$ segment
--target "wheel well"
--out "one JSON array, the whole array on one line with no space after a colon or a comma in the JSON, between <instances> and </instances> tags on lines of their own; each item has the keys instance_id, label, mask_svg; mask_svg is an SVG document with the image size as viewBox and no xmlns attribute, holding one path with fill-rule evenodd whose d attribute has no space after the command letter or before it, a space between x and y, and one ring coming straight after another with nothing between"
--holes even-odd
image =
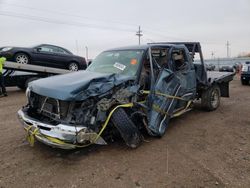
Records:
<instances>
[{"instance_id":1,"label":"wheel well","mask_svg":"<svg viewBox=\"0 0 250 188\"><path fill-rule=\"evenodd\" d=\"M201 104L204 109L208 111L212 111L217 109L219 107L220 103L221 90L219 85L218 84L214 84L212 85L203 92L201 98ZM213 97L213 93L215 90L216 88L218 91L217 99L218 99L216 104L214 106L213 101L214 99L210 97Z\"/></svg>"},{"instance_id":2,"label":"wheel well","mask_svg":"<svg viewBox=\"0 0 250 188\"><path fill-rule=\"evenodd\" d=\"M79 62L75 61L71 61L68 63L68 67L71 63L76 63L79 67Z\"/></svg>"},{"instance_id":3,"label":"wheel well","mask_svg":"<svg viewBox=\"0 0 250 188\"><path fill-rule=\"evenodd\" d=\"M31 57L27 52L19 51L15 53L14 56L14 61L16 56L16 55L20 53L22 53L28 56L29 59L31 59Z\"/></svg>"}]
</instances>

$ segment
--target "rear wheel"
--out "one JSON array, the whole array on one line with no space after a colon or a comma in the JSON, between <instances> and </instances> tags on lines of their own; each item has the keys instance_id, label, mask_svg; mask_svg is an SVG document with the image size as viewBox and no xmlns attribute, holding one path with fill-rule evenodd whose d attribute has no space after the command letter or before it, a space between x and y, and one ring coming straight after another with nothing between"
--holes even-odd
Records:
<instances>
[{"instance_id":1,"label":"rear wheel","mask_svg":"<svg viewBox=\"0 0 250 188\"><path fill-rule=\"evenodd\" d=\"M68 65L68 69L71 71L78 71L79 70L79 66L76 62L72 62Z\"/></svg>"},{"instance_id":2,"label":"rear wheel","mask_svg":"<svg viewBox=\"0 0 250 188\"><path fill-rule=\"evenodd\" d=\"M203 108L208 111L212 111L217 109L219 107L220 103L220 98L221 94L220 93L220 89L218 85L215 85L211 87L202 93L201 102Z\"/></svg>"},{"instance_id":3,"label":"rear wheel","mask_svg":"<svg viewBox=\"0 0 250 188\"><path fill-rule=\"evenodd\" d=\"M15 60L17 63L24 64L28 64L29 62L29 58L27 54L23 53L17 53L15 56Z\"/></svg>"}]
</instances>

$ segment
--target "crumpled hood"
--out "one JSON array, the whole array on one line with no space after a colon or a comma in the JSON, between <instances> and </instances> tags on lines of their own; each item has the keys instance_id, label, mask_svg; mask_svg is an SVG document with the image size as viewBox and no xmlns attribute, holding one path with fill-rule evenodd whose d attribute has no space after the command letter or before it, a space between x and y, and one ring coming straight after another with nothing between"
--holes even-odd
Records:
<instances>
[{"instance_id":1,"label":"crumpled hood","mask_svg":"<svg viewBox=\"0 0 250 188\"><path fill-rule=\"evenodd\" d=\"M79 72L70 73L62 75L49 77L49 78L40 79L36 81L31 82L29 85L29 89L37 94L48 97L66 101L80 101L92 96L96 96L104 93L116 86L129 80L133 80L136 78L124 75L112 74L101 73L86 71L77 71Z\"/></svg>"}]
</instances>

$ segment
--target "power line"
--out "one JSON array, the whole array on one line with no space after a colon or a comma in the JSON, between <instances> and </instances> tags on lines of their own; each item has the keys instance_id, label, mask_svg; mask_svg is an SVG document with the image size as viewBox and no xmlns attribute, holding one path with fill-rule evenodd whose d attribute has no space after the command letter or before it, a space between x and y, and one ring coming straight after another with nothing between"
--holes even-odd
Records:
<instances>
[{"instance_id":1,"label":"power line","mask_svg":"<svg viewBox=\"0 0 250 188\"><path fill-rule=\"evenodd\" d=\"M65 16L69 16L83 19L96 21L106 23L114 23L122 25L124 25L128 26L133 27L137 26L137 24L133 23L117 22L119 21L109 20L98 19L87 17L82 16L75 14L68 14L70 13L54 10L52 12L52 10L41 8L37 8L28 6L13 4L4 2L3 4L8 5L6 6L11 6L21 8L28 9L34 11L32 10L36 10L40 12L46 12L54 14L57 14ZM145 27L144 25L144 28L149 28L150 31L150 27ZM158 28L160 29L161 28L157 27ZM158 29L156 30L159 31Z\"/></svg>"},{"instance_id":2,"label":"power line","mask_svg":"<svg viewBox=\"0 0 250 188\"><path fill-rule=\"evenodd\" d=\"M177 40L180 41L178 40L185 41L189 41L189 39L185 39L176 37L163 34L162 34L159 32L158 32L151 30L147 29L149 30L144 30L146 34L147 33L148 33L152 35L161 37L166 38L173 40Z\"/></svg>"},{"instance_id":3,"label":"power line","mask_svg":"<svg viewBox=\"0 0 250 188\"><path fill-rule=\"evenodd\" d=\"M42 12L47 12L52 14L56 14L65 16L69 16L83 19L106 23L114 23L127 26L134 27L137 25L133 23L127 23L110 20L97 19L88 17L82 16L75 14L70 14L66 12L55 10L51 10L42 8L38 8L34 7L21 5L4 2L1 3L1 4L9 6L21 8L28 9L34 11L34 10ZM157 31L150 29L150 27L148 27L144 26L144 30L146 33L145 29L146 27L147 32L151 33L154 35L155 35L170 39L170 40L193 41L193 40L176 37L170 36L166 36L165 34L161 34L166 32L164 31L158 32L161 30L157 29ZM204 44L215 45L223 45L223 43L215 42L209 42L199 41ZM133 33L132 29L128 31ZM122 29L120 30L124 30L126 29ZM230 51L229 49L229 53L230 55ZM70 25L72 25L71 23ZM159 28L158 26L157 28Z\"/></svg>"},{"instance_id":4,"label":"power line","mask_svg":"<svg viewBox=\"0 0 250 188\"><path fill-rule=\"evenodd\" d=\"M35 16L23 14L20 14L12 12L4 11L0 11L0 15L4 16L13 17L21 19L23 19L37 21L49 23L59 24L73 26L83 27L99 29L108 30L113 30L127 32L135 32L132 30L115 27L99 26L97 25L84 23L80 22L76 22L70 21L70 22L58 20L53 20L48 18Z\"/></svg>"},{"instance_id":5,"label":"power line","mask_svg":"<svg viewBox=\"0 0 250 188\"><path fill-rule=\"evenodd\" d=\"M96 21L100 22L109 23L114 23L118 24L125 25L133 27L137 26L135 25L137 24L132 24L121 22L110 20L97 19L88 17L82 16L75 14L70 14L66 12L52 10L40 8L38 8L27 6L20 5L8 3L5 2L1 4L4 4L15 7L21 8L28 9L33 11L34 10L41 12L46 12L50 13L55 14L66 16L69 16L83 19Z\"/></svg>"},{"instance_id":6,"label":"power line","mask_svg":"<svg viewBox=\"0 0 250 188\"><path fill-rule=\"evenodd\" d=\"M57 20L52 20L47 18L34 16L15 13L5 11L0 11L0 15L25 19L50 23L61 24L74 26L100 29L109 30L114 30L126 32L134 32L133 29L127 29L116 27L110 27L91 24L85 23L76 22L72 22L72 21L68 22ZM101 22L111 23L115 23L123 25L125 25L133 27L135 26L135 24L131 24L114 21L107 21L95 19L74 14L70 14L66 12L54 11L46 9L43 9L26 6L13 4L4 2L0 4L6 4L10 6L13 6L27 9L31 10L35 10L43 12L48 12L50 13L63 15L81 18L83 19L94 20ZM158 31L160 30L154 31L149 28L148 30L144 31L152 34L156 36L160 36L171 40L186 41L192 41L189 39L187 39L170 36L166 36L165 34L160 34L165 32L164 31L160 32ZM215 42L208 42L200 41L201 43L211 45L223 45L223 43ZM230 51L229 46L232 44L228 44L227 49L227 56L230 56ZM238 46L243 46L239 44ZM143 28L147 28L149 27L145 27Z\"/></svg>"}]
</instances>

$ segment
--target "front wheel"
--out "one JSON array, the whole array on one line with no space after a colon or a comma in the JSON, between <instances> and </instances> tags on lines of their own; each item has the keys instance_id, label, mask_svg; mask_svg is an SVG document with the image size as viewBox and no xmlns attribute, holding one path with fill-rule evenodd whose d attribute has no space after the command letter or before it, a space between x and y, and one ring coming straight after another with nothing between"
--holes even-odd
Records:
<instances>
[{"instance_id":1,"label":"front wheel","mask_svg":"<svg viewBox=\"0 0 250 188\"><path fill-rule=\"evenodd\" d=\"M131 148L137 148L140 144L142 140L142 137L140 132L136 126L132 121L127 114L124 109L120 108L116 109L118 110L115 110L111 117L111 120L114 126L116 127L124 141L125 141L126 145L130 147Z\"/></svg>"},{"instance_id":2,"label":"front wheel","mask_svg":"<svg viewBox=\"0 0 250 188\"><path fill-rule=\"evenodd\" d=\"M17 53L15 56L15 60L17 63L24 64L28 64L29 62L29 58L27 54L21 53Z\"/></svg>"},{"instance_id":3,"label":"front wheel","mask_svg":"<svg viewBox=\"0 0 250 188\"><path fill-rule=\"evenodd\" d=\"M68 65L68 69L71 71L78 71L79 69L79 65L77 63L73 62L72 62Z\"/></svg>"},{"instance_id":4,"label":"front wheel","mask_svg":"<svg viewBox=\"0 0 250 188\"><path fill-rule=\"evenodd\" d=\"M207 89L207 90L202 93L201 102L203 108L208 111L212 111L217 109L219 107L220 103L220 95L221 97L220 89L218 85L215 85L211 87Z\"/></svg>"}]
</instances>

